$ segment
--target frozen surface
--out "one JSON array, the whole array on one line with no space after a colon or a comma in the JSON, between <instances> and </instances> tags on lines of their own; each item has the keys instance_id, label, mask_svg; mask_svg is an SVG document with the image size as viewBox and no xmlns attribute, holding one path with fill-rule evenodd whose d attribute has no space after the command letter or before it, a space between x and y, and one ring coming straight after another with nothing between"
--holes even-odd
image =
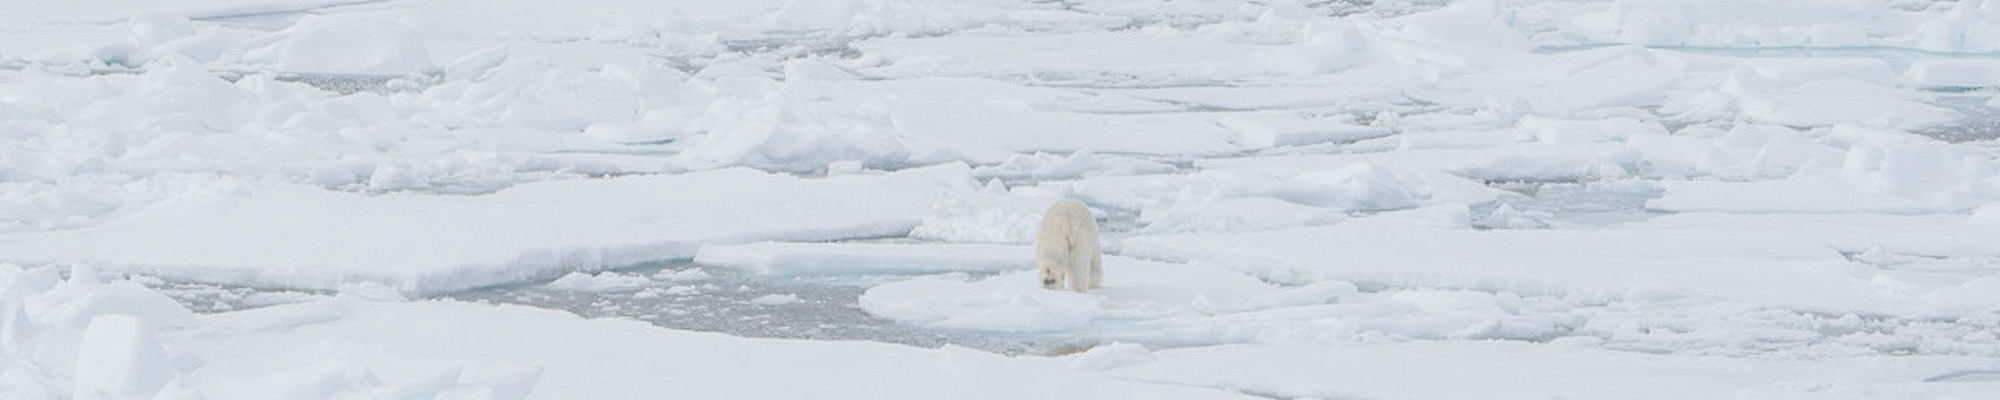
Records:
<instances>
[{"instance_id":1,"label":"frozen surface","mask_svg":"<svg viewBox=\"0 0 2000 400\"><path fill-rule=\"evenodd\" d=\"M2000 130L2000 1L1453 0L1449 1L847 0L670 1L278 0L72 2L24 0L0 3L0 398L626 398L630 397L1091 398L1984 398L2000 375ZM1107 256L1106 288L1085 294L1036 289L1030 249L1042 211L1062 197L1083 200L1095 211Z\"/></svg>"},{"instance_id":2,"label":"frozen surface","mask_svg":"<svg viewBox=\"0 0 2000 400\"><path fill-rule=\"evenodd\" d=\"M1954 377L1991 370L1991 360L1961 357L1889 358L1861 363L1816 361L1719 358L1687 359L1563 346L1496 342L1469 342L1446 344L1397 343L1331 346L1280 344L1172 350L1151 353L1155 361L1110 369L1112 374L1144 381L1190 382L1231 388L1273 397L1364 398L1399 395L1420 398L1564 398L1676 399L1743 396L1770 399L1815 398L1861 399L1906 396L1921 398L1973 398L1999 389L1993 381L1953 381ZM1217 365L1282 365L1286 368L1256 371L1218 369ZM1455 384L1441 385L1435 381L1442 376L1451 376Z\"/></svg>"},{"instance_id":3,"label":"frozen surface","mask_svg":"<svg viewBox=\"0 0 2000 400\"><path fill-rule=\"evenodd\" d=\"M1060 335L1021 335L972 330L930 329L875 316L862 309L858 298L874 284L909 279L910 275L878 275L857 271L825 273L801 276L774 276L738 268L676 263L594 275L596 281L617 281L619 286L594 286L584 291L562 283L562 279L545 285L531 284L504 286L452 294L450 298L487 303L531 305L568 311L590 318L617 318L637 320L672 329L713 332L746 337L884 342L931 348L950 345L1009 355L1047 354L1069 346L1088 345L1096 339Z\"/></svg>"},{"instance_id":4,"label":"frozen surface","mask_svg":"<svg viewBox=\"0 0 2000 400\"><path fill-rule=\"evenodd\" d=\"M962 167L944 166L883 175L808 180L741 169L686 174L561 181L522 185L489 196L453 197L407 195L364 196L289 186L253 190L241 197L225 193L199 193L155 205L116 222L79 230L9 235L0 244L8 260L53 263L86 261L127 271L228 284L332 290L355 284L379 284L411 294L434 294L560 275L568 271L594 271L651 261L692 257L702 244L779 239L822 240L901 235L912 229L936 193L969 184ZM907 193L906 199L882 198L881 192Z\"/></svg>"}]
</instances>

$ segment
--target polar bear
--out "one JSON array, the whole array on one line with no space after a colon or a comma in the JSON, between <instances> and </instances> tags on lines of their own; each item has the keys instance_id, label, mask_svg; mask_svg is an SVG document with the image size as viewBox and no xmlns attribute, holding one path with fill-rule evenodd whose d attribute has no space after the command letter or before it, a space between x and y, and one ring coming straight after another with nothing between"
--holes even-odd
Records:
<instances>
[{"instance_id":1,"label":"polar bear","mask_svg":"<svg viewBox=\"0 0 2000 400\"><path fill-rule=\"evenodd\" d=\"M1099 288L1102 275L1102 265L1098 235L1098 229L1091 211L1084 203L1073 199L1064 199L1055 203L1045 212L1036 241L1036 258L1042 287L1053 290L1065 288L1078 292Z\"/></svg>"}]
</instances>

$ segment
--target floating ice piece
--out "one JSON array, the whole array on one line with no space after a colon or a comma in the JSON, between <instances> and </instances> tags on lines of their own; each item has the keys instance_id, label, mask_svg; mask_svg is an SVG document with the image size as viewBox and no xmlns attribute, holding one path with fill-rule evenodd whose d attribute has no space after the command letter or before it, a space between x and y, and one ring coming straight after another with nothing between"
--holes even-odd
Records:
<instances>
[{"instance_id":1,"label":"floating ice piece","mask_svg":"<svg viewBox=\"0 0 2000 400\"><path fill-rule=\"evenodd\" d=\"M750 303L760 305L772 306L794 304L801 303L805 301L795 295L789 294L772 294L762 296L749 300Z\"/></svg>"},{"instance_id":2,"label":"floating ice piece","mask_svg":"<svg viewBox=\"0 0 2000 400\"><path fill-rule=\"evenodd\" d=\"M884 273L989 272L1033 269L1034 260L1032 247L1019 245L922 243L916 244L872 243L803 243L760 242L747 244L703 246L693 260L700 264L741 268L764 274L789 275L879 274Z\"/></svg>"},{"instance_id":3,"label":"floating ice piece","mask_svg":"<svg viewBox=\"0 0 2000 400\"><path fill-rule=\"evenodd\" d=\"M586 292L623 292L640 290L652 285L651 280L643 276L621 274L614 272L607 271L594 274L578 272L573 272L544 285L550 289L563 291Z\"/></svg>"}]
</instances>

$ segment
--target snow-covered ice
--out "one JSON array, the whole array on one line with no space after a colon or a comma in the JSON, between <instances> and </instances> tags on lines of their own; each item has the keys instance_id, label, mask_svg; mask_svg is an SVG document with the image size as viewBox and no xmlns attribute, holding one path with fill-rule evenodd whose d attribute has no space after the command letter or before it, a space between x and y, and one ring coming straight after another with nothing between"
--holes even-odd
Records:
<instances>
[{"instance_id":1,"label":"snow-covered ice","mask_svg":"<svg viewBox=\"0 0 2000 400\"><path fill-rule=\"evenodd\" d=\"M72 2L23 0L0 3L0 398L1045 398L1987 398L2000 386L2000 194L2000 1L1450 0L1446 1L862 0L637 1L277 0ZM1107 254L1104 289L1085 293L1044 291L1033 283L1032 237L1044 209L1065 197L1095 209Z\"/></svg>"},{"instance_id":2,"label":"snow-covered ice","mask_svg":"<svg viewBox=\"0 0 2000 400\"><path fill-rule=\"evenodd\" d=\"M195 193L138 210L120 220L76 230L10 234L0 245L5 259L42 263L88 262L117 269L214 283L331 290L362 282L384 285L412 294L433 294L558 276L567 271L589 272L651 261L692 257L703 244L779 240L826 240L901 235L912 229L938 193L971 183L963 167L947 165L882 175L807 180L741 168L684 174L553 181L520 185L487 196L361 195L285 185L233 193ZM883 199L882 192L907 194L903 199Z\"/></svg>"}]
</instances>

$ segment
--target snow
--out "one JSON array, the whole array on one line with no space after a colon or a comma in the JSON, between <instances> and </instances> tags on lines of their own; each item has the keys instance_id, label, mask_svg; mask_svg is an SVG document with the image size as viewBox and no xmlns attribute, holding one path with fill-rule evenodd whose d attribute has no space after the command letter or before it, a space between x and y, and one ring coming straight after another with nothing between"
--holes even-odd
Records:
<instances>
[{"instance_id":1,"label":"snow","mask_svg":"<svg viewBox=\"0 0 2000 400\"><path fill-rule=\"evenodd\" d=\"M1858 362L1715 358L1687 359L1634 353L1601 351L1564 346L1498 342L1465 342L1446 344L1392 343L1328 346L1289 344L1227 346L1154 352L1156 361L1110 370L1115 374L1142 381L1194 382L1276 397L1369 398L1384 396L1408 396L1416 398L1588 398L1667 399L1745 396L1759 398L1876 398L1905 395L1923 398L1974 398L1995 389L1993 382L1942 383L1934 380L1990 367L1989 360L1955 357L1888 358ZM1217 369L1216 365L1286 365L1275 369ZM1439 376L1451 376L1454 384L1437 384Z\"/></svg>"},{"instance_id":2,"label":"snow","mask_svg":"<svg viewBox=\"0 0 2000 400\"><path fill-rule=\"evenodd\" d=\"M964 167L942 166L884 175L808 180L741 169L686 174L557 181L517 186L489 196L447 197L412 195L361 196L294 186L271 187L243 196L193 194L141 210L117 222L80 230L9 235L0 245L6 260L40 263L87 261L105 268L228 284L330 290L354 283L375 283L419 296L557 276L569 271L590 272L648 261L693 257L702 244L782 239L821 240L901 235L914 228L936 193L970 184ZM879 192L908 193L904 199L883 199Z\"/></svg>"},{"instance_id":3,"label":"snow","mask_svg":"<svg viewBox=\"0 0 2000 400\"><path fill-rule=\"evenodd\" d=\"M318 387L273 387L271 392L314 395L385 393L441 394L462 388L528 386L530 398L593 398L631 393L699 393L730 397L786 397L809 396L896 398L928 397L1011 398L1022 396L1084 397L1126 394L1163 398L1237 398L1220 391L1118 381L1104 377L1069 374L1049 360L1014 359L962 349L921 349L869 343L838 343L744 339L715 334L665 331L630 321L586 320L561 312L509 306L499 307L460 303L410 303L373 305L341 304L276 308L215 321L220 328L291 318L303 313L335 313L335 319L277 332L244 336L239 339L190 343L190 355L233 362L206 364L190 376L225 377L256 366L277 367L261 372L274 380L284 377L320 379ZM307 361L326 360L280 366L282 361ZM344 355L328 354L340 350L360 350ZM1014 379L958 379L1000 376ZM370 369L368 363L395 367ZM1033 381L1040 385L1019 385L1018 381Z\"/></svg>"},{"instance_id":4,"label":"snow","mask_svg":"<svg viewBox=\"0 0 2000 400\"><path fill-rule=\"evenodd\" d=\"M283 0L0 2L0 398L964 398L1979 398L2000 389L2000 295L2000 147L1994 146L2000 72L1999 1L1072 1L1059 2L851 0L658 1ZM1047 205L1069 197L1093 208L1107 255L1105 288L1087 293L1044 291L1032 282L1032 236Z\"/></svg>"}]
</instances>

